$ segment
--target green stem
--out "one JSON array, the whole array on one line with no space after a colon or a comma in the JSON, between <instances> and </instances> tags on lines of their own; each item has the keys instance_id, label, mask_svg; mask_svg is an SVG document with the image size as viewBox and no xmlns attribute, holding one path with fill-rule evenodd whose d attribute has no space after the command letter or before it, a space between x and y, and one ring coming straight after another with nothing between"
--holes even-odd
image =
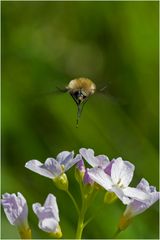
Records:
<instances>
[{"instance_id":1,"label":"green stem","mask_svg":"<svg viewBox=\"0 0 160 240\"><path fill-rule=\"evenodd\" d=\"M76 239L81 239L82 234L83 230L83 222L84 218L82 217L83 216L79 217L77 229L76 235Z\"/></svg>"},{"instance_id":2,"label":"green stem","mask_svg":"<svg viewBox=\"0 0 160 240\"><path fill-rule=\"evenodd\" d=\"M72 201L75 207L78 214L80 214L80 211L78 206L72 194L71 194L69 190L66 191L66 192Z\"/></svg>"},{"instance_id":3,"label":"green stem","mask_svg":"<svg viewBox=\"0 0 160 240\"><path fill-rule=\"evenodd\" d=\"M30 228L19 228L19 230L18 228L19 234L21 238L22 239L32 239L32 235L31 230Z\"/></svg>"},{"instance_id":4,"label":"green stem","mask_svg":"<svg viewBox=\"0 0 160 240\"><path fill-rule=\"evenodd\" d=\"M117 230L113 236L112 239L116 239L121 231L122 230L118 229Z\"/></svg>"},{"instance_id":5,"label":"green stem","mask_svg":"<svg viewBox=\"0 0 160 240\"><path fill-rule=\"evenodd\" d=\"M89 225L89 221L90 222L95 218L98 213L99 215L99 212L103 209L105 205L104 204L96 210L94 214L94 215L91 216L84 224L84 229L88 223Z\"/></svg>"},{"instance_id":6,"label":"green stem","mask_svg":"<svg viewBox=\"0 0 160 240\"><path fill-rule=\"evenodd\" d=\"M90 222L94 219L94 216L91 216L84 224L84 229L89 223Z\"/></svg>"},{"instance_id":7,"label":"green stem","mask_svg":"<svg viewBox=\"0 0 160 240\"><path fill-rule=\"evenodd\" d=\"M77 230L76 235L76 239L81 239L84 227L84 219L87 208L87 201L84 199L83 199L81 212L80 213L78 221Z\"/></svg>"}]
</instances>

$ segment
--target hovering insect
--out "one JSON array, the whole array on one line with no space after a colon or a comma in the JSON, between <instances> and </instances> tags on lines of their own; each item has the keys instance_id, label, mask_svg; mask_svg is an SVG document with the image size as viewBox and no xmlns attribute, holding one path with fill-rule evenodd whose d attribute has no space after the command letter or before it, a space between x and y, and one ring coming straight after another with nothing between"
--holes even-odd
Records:
<instances>
[{"instance_id":1,"label":"hovering insect","mask_svg":"<svg viewBox=\"0 0 160 240\"><path fill-rule=\"evenodd\" d=\"M66 88L66 89L68 92L72 97L76 103L78 108L77 113L77 126L78 128L78 124L81 113L83 109L84 104L86 103L89 97L95 93L96 89L96 85L90 79L86 78L79 78L71 80Z\"/></svg>"},{"instance_id":2,"label":"hovering insect","mask_svg":"<svg viewBox=\"0 0 160 240\"><path fill-rule=\"evenodd\" d=\"M95 93L96 89L96 85L90 79L81 77L76 79L71 80L67 86L63 89L61 89L57 88L62 92L68 92L72 97L76 103L77 105L77 123L76 125L78 128L78 124L84 105L87 101L89 97Z\"/></svg>"},{"instance_id":3,"label":"hovering insect","mask_svg":"<svg viewBox=\"0 0 160 240\"><path fill-rule=\"evenodd\" d=\"M68 92L71 95L77 106L77 116L76 127L78 127L79 120L84 106L85 104L88 100L91 95L95 94L95 92L102 92L108 87L104 86L103 88L99 89L96 88L96 84L91 80L89 78L79 77L81 78L77 78L70 81L66 87L62 88L57 87L57 89L56 91L54 90L45 94L46 95L55 93L59 92L64 93ZM44 95L44 93L42 94Z\"/></svg>"}]
</instances>

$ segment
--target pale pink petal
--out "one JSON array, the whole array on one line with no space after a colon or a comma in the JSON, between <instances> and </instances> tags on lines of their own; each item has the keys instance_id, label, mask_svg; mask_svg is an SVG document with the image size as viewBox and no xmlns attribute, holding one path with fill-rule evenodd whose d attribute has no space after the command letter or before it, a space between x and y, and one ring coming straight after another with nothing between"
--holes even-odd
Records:
<instances>
[{"instance_id":1,"label":"pale pink petal","mask_svg":"<svg viewBox=\"0 0 160 240\"><path fill-rule=\"evenodd\" d=\"M133 177L134 169L135 169L134 165L127 161L123 161L122 158L117 158L112 165L111 172L111 176L112 180L115 185L118 184L124 187L127 187L131 181Z\"/></svg>"},{"instance_id":2,"label":"pale pink petal","mask_svg":"<svg viewBox=\"0 0 160 240\"><path fill-rule=\"evenodd\" d=\"M61 166L57 160L53 158L47 158L44 164L41 168L46 169L50 172L51 172L54 177L55 177L59 176L62 172L62 170Z\"/></svg>"},{"instance_id":3,"label":"pale pink petal","mask_svg":"<svg viewBox=\"0 0 160 240\"><path fill-rule=\"evenodd\" d=\"M82 158L80 154L77 154L75 158L69 158L71 159L68 158L64 166L64 170L65 172L70 169L70 168L81 160L82 160Z\"/></svg>"},{"instance_id":4,"label":"pale pink petal","mask_svg":"<svg viewBox=\"0 0 160 240\"><path fill-rule=\"evenodd\" d=\"M149 199L149 194L146 193L139 189L131 187L127 187L123 189L123 193L127 196L133 199L135 199L141 201L145 201Z\"/></svg>"},{"instance_id":5,"label":"pale pink petal","mask_svg":"<svg viewBox=\"0 0 160 240\"><path fill-rule=\"evenodd\" d=\"M79 151L83 158L93 167L101 167L102 169L106 168L107 164L108 166L109 161L108 157L104 155L102 155L94 156L94 152L93 149L91 149L81 148Z\"/></svg>"},{"instance_id":6,"label":"pale pink petal","mask_svg":"<svg viewBox=\"0 0 160 240\"><path fill-rule=\"evenodd\" d=\"M59 221L59 212L57 204L56 197L52 194L48 194L48 195L44 204L44 207L52 207L54 212L54 214L56 218L57 221Z\"/></svg>"},{"instance_id":7,"label":"pale pink petal","mask_svg":"<svg viewBox=\"0 0 160 240\"><path fill-rule=\"evenodd\" d=\"M111 190L111 192L114 192L117 196L123 203L123 204L128 205L131 201L131 199L129 197L125 196L123 190L122 189L115 186L113 186Z\"/></svg>"},{"instance_id":8,"label":"pale pink petal","mask_svg":"<svg viewBox=\"0 0 160 240\"><path fill-rule=\"evenodd\" d=\"M57 225L58 225L56 220L52 218L46 218L39 222L39 225L38 225L40 229L46 232L55 232L57 227Z\"/></svg>"},{"instance_id":9,"label":"pale pink petal","mask_svg":"<svg viewBox=\"0 0 160 240\"><path fill-rule=\"evenodd\" d=\"M52 173L46 169L42 163L40 161L36 160L32 160L28 161L25 165L25 167L32 171L37 173L43 176L53 179L54 176L53 173Z\"/></svg>"},{"instance_id":10,"label":"pale pink petal","mask_svg":"<svg viewBox=\"0 0 160 240\"><path fill-rule=\"evenodd\" d=\"M91 149L81 148L79 151L82 156L92 167L96 167L97 165L95 162L94 151Z\"/></svg>"},{"instance_id":11,"label":"pale pink petal","mask_svg":"<svg viewBox=\"0 0 160 240\"><path fill-rule=\"evenodd\" d=\"M105 169L109 163L109 158L105 155L97 155L99 156L95 156L95 157L97 161L96 160L97 164L96 162L97 166L98 166L102 168L103 169Z\"/></svg>"},{"instance_id":12,"label":"pale pink petal","mask_svg":"<svg viewBox=\"0 0 160 240\"><path fill-rule=\"evenodd\" d=\"M65 159L69 156L73 158L74 154L74 151L71 152L67 151L63 151L59 153L56 158L58 162L62 165L62 164L66 165L64 163Z\"/></svg>"},{"instance_id":13,"label":"pale pink petal","mask_svg":"<svg viewBox=\"0 0 160 240\"><path fill-rule=\"evenodd\" d=\"M103 187L107 190L110 190L112 187L112 181L110 177L110 176L107 175L101 168L95 167L96 168L88 169L88 174L91 179Z\"/></svg>"}]
</instances>

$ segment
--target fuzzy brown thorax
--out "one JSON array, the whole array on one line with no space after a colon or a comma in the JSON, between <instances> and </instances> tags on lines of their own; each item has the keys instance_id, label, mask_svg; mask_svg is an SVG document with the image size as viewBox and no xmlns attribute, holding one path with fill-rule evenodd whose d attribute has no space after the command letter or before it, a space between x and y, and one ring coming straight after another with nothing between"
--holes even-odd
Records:
<instances>
[{"instance_id":1,"label":"fuzzy brown thorax","mask_svg":"<svg viewBox=\"0 0 160 240\"><path fill-rule=\"evenodd\" d=\"M78 79L71 80L68 85L67 88L68 92L71 93L75 93L77 91L81 91L83 95L84 94L87 97L95 93L96 89L96 86L90 79L86 78L76 78Z\"/></svg>"}]
</instances>

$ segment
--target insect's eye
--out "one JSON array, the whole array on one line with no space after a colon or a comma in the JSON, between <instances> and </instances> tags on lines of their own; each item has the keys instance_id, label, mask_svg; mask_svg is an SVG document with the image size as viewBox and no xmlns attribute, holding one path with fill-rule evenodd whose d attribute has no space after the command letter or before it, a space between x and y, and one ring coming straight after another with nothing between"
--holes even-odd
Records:
<instances>
[{"instance_id":1,"label":"insect's eye","mask_svg":"<svg viewBox=\"0 0 160 240\"><path fill-rule=\"evenodd\" d=\"M79 90L75 91L72 95L72 96L78 104L79 104L84 101L87 97L86 93L85 92L81 90Z\"/></svg>"},{"instance_id":2,"label":"insect's eye","mask_svg":"<svg viewBox=\"0 0 160 240\"><path fill-rule=\"evenodd\" d=\"M74 96L77 100L80 95L79 91L75 91L74 94Z\"/></svg>"}]
</instances>

